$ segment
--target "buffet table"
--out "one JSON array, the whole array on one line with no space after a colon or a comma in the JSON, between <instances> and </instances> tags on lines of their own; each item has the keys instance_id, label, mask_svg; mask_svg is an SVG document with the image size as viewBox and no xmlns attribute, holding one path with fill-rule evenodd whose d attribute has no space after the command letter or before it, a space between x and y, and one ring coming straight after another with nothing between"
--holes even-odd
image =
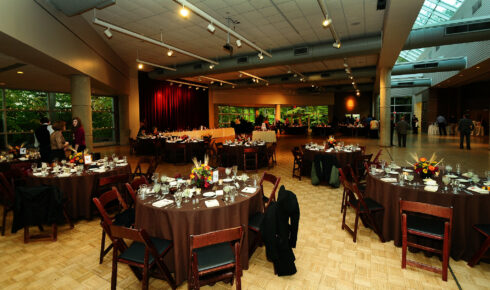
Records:
<instances>
[{"instance_id":1,"label":"buffet table","mask_svg":"<svg viewBox=\"0 0 490 290\"><path fill-rule=\"evenodd\" d=\"M143 200L138 197L136 203L136 227L145 229L151 236L172 240L174 245L169 255L165 256L165 262L171 271L175 273L175 278L177 285L181 284L188 276L189 260L189 236L248 224L249 215L262 211L262 200L259 188L258 187L254 193L248 194L240 192L244 187L252 185L254 181L250 180L246 182L239 181L240 187L238 195L233 203L225 203L222 195L215 198L218 202L220 206L207 208L205 202L210 200L210 198L206 198L201 195L199 199L199 203L198 207L191 202L183 203L181 208L176 208L175 202L165 207L157 207L152 204L158 199L155 196L147 197ZM243 269L248 269L249 261L249 241L248 237L249 231L245 228L243 243L241 246L241 265ZM225 185L231 183L224 183L223 186L217 186L220 190ZM173 199L172 195L167 195L166 199Z\"/></svg>"},{"instance_id":2,"label":"buffet table","mask_svg":"<svg viewBox=\"0 0 490 290\"><path fill-rule=\"evenodd\" d=\"M400 248L402 244L401 227L401 220L399 204L400 199L434 204L448 207L453 206L453 223L450 256L456 260L462 259L468 261L476 252L480 248L482 239L481 235L471 227L475 224L486 224L490 223L490 214L487 212L490 207L490 194L481 194L466 190L460 190L458 194L454 194L452 189L447 192L442 189L440 178L435 178L439 186L437 192L432 192L424 190L424 186L421 179L415 174L414 182L418 182L419 186L400 185L395 183L385 182L381 180L385 173L380 173L373 175L370 173L367 178L367 185L365 196L373 199L384 206L384 213L382 217L382 221L378 221L385 241L394 240L394 244Z\"/></svg>"},{"instance_id":3,"label":"buffet table","mask_svg":"<svg viewBox=\"0 0 490 290\"><path fill-rule=\"evenodd\" d=\"M82 218L89 219L91 218L92 194L97 182L98 178L122 174L131 174L130 164L127 164L123 166L118 166L111 170L110 169L104 172L94 172L86 169L81 175L71 174L66 177L59 177L50 173L47 177L39 176L34 176L31 171L26 178L26 184L35 186L42 185L48 185L57 187L64 195L68 200L66 207L66 209L71 218L76 219Z\"/></svg>"},{"instance_id":4,"label":"buffet table","mask_svg":"<svg viewBox=\"0 0 490 290\"><path fill-rule=\"evenodd\" d=\"M276 143L277 141L276 135L275 131L271 130L267 130L269 131L253 131L252 134L252 141L263 141L269 143Z\"/></svg>"}]
</instances>

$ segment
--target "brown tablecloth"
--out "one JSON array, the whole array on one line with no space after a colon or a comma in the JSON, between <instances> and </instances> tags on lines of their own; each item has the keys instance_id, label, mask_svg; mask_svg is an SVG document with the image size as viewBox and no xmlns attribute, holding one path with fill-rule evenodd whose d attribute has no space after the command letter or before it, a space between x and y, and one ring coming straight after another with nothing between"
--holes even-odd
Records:
<instances>
[{"instance_id":1,"label":"brown tablecloth","mask_svg":"<svg viewBox=\"0 0 490 290\"><path fill-rule=\"evenodd\" d=\"M267 167L268 163L266 149L267 151L266 144L259 146L252 146L248 147L240 145L233 146L225 145L223 146L224 150L223 149L225 156L221 156L223 164L223 166L228 167L235 165L238 165L239 170L243 170L244 156L243 157L244 148L253 148L257 149L258 153L258 168ZM249 156L248 158L253 158ZM251 163L246 163L249 164Z\"/></svg>"},{"instance_id":2,"label":"brown tablecloth","mask_svg":"<svg viewBox=\"0 0 490 290\"><path fill-rule=\"evenodd\" d=\"M204 156L205 150L205 142L199 141L201 142L194 142L184 143L186 148L186 156L184 160L181 156L179 159L176 153L177 151L177 146L182 143L165 143L165 157L168 162L177 163L182 163L191 162L192 158L196 157L197 159L202 161Z\"/></svg>"},{"instance_id":3,"label":"brown tablecloth","mask_svg":"<svg viewBox=\"0 0 490 290\"><path fill-rule=\"evenodd\" d=\"M16 159L12 159L14 160L8 161L0 162L0 172L6 172L10 170L12 164L25 163L40 163L41 161L39 158L37 159L22 160Z\"/></svg>"},{"instance_id":4,"label":"brown tablecloth","mask_svg":"<svg viewBox=\"0 0 490 290\"><path fill-rule=\"evenodd\" d=\"M131 173L130 165L121 167L117 167L113 170L109 170L103 173L97 173L87 172L80 175L73 174L68 177L55 177L50 175L46 177L40 177L34 176L30 173L26 178L26 184L35 186L40 185L49 185L57 187L65 196L68 200L66 207L66 209L71 218L76 219L82 218L89 219L91 218L91 207L92 203L91 196L98 178L103 177L127 173Z\"/></svg>"},{"instance_id":5,"label":"brown tablecloth","mask_svg":"<svg viewBox=\"0 0 490 290\"><path fill-rule=\"evenodd\" d=\"M453 206L453 224L451 242L451 257L456 260L462 259L468 261L474 255L481 245L483 237L471 227L475 224L483 223L490 224L490 194L469 193L460 190L459 194L447 193L442 190L440 185L438 192L433 192L425 191L423 186L402 186L390 183L384 182L380 180L384 173L376 175L374 177L369 173L367 180L367 187L365 195L375 200L384 206L384 212L381 221L381 215L378 216L382 234L386 241L394 240L395 245L401 247L402 240L401 231L401 218L399 210L399 199L435 204L443 206ZM422 182L416 174L414 181Z\"/></svg>"},{"instance_id":6,"label":"brown tablecloth","mask_svg":"<svg viewBox=\"0 0 490 290\"><path fill-rule=\"evenodd\" d=\"M199 209L193 209L192 202L182 203L182 208L178 209L172 205L167 208L160 208L152 206L152 202L156 199L152 197L147 198L143 201L137 199L136 206L136 219L135 224L137 228L142 228L148 231L151 236L173 240L174 245L173 250L165 257L165 262L169 269L175 273L175 280L178 285L187 279L187 274L189 266L189 243L188 239L191 234L199 234L248 224L249 215L262 210L262 200L258 190L248 197L244 197L238 194L233 204L225 205L222 200L222 195L215 198L220 202L220 207L206 208L204 201L210 199L200 199ZM248 269L248 248L249 242L247 229L245 229L243 243L241 247L241 264L243 269ZM167 199L172 199L173 195L167 195Z\"/></svg>"},{"instance_id":7,"label":"brown tablecloth","mask_svg":"<svg viewBox=\"0 0 490 290\"><path fill-rule=\"evenodd\" d=\"M311 176L311 170L313 161L316 154L335 154L340 166L344 167L349 164L353 167L356 160L362 157L361 151L345 152L341 151L337 152L314 151L305 149L303 145L303 150L304 154L303 159L303 164L301 172L301 176Z\"/></svg>"}]
</instances>

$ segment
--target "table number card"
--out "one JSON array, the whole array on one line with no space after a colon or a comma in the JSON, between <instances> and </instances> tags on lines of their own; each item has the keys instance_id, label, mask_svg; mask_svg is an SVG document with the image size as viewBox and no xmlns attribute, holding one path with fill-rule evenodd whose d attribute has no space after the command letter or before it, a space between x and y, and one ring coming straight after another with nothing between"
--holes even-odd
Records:
<instances>
[{"instance_id":1,"label":"table number card","mask_svg":"<svg viewBox=\"0 0 490 290\"><path fill-rule=\"evenodd\" d=\"M20 152L19 150L20 155L25 155L26 153L26 148L20 148Z\"/></svg>"},{"instance_id":2,"label":"table number card","mask_svg":"<svg viewBox=\"0 0 490 290\"><path fill-rule=\"evenodd\" d=\"M90 155L84 155L84 162L86 165L90 165L92 162L92 156Z\"/></svg>"},{"instance_id":3,"label":"table number card","mask_svg":"<svg viewBox=\"0 0 490 290\"><path fill-rule=\"evenodd\" d=\"M218 183L219 176L219 172L220 171L216 170L214 171L213 172L213 183Z\"/></svg>"}]
</instances>

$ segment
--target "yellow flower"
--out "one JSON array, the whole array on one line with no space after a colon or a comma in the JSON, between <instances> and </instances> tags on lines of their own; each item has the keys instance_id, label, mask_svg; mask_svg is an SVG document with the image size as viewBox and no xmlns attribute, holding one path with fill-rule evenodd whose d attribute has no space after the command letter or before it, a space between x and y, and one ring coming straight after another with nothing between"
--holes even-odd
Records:
<instances>
[{"instance_id":1,"label":"yellow flower","mask_svg":"<svg viewBox=\"0 0 490 290\"><path fill-rule=\"evenodd\" d=\"M423 162L427 161L427 159L423 157L422 158L421 156L420 161Z\"/></svg>"},{"instance_id":2,"label":"yellow flower","mask_svg":"<svg viewBox=\"0 0 490 290\"><path fill-rule=\"evenodd\" d=\"M423 169L423 173L427 173L428 172L427 169Z\"/></svg>"}]
</instances>

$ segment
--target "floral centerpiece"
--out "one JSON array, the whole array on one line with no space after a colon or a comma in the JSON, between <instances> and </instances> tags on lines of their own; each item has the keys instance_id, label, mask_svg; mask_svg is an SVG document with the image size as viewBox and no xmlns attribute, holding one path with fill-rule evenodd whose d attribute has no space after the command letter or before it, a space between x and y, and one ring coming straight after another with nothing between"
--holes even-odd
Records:
<instances>
[{"instance_id":1,"label":"floral centerpiece","mask_svg":"<svg viewBox=\"0 0 490 290\"><path fill-rule=\"evenodd\" d=\"M198 162L196 157L195 156L192 160L195 166L192 170L190 175L190 179L191 183L192 184L199 188L206 188L210 186L210 183L212 179L212 171L210 166L208 165L209 159L207 155L205 155L204 162L205 163Z\"/></svg>"},{"instance_id":2,"label":"floral centerpiece","mask_svg":"<svg viewBox=\"0 0 490 290\"><path fill-rule=\"evenodd\" d=\"M436 161L436 157L435 153L433 153L430 159L423 157L418 158L417 154L412 154L413 159L414 157L415 163L413 163L413 164L409 162L408 163L413 166L415 172L419 174L421 178L429 178L437 172L439 171L439 167L438 166L443 160L442 158L440 161Z\"/></svg>"},{"instance_id":3,"label":"floral centerpiece","mask_svg":"<svg viewBox=\"0 0 490 290\"><path fill-rule=\"evenodd\" d=\"M9 153L9 154L13 154L15 158L21 157L20 156L20 149L24 147L25 146L25 142L20 145L16 146L14 146L8 145Z\"/></svg>"},{"instance_id":4,"label":"floral centerpiece","mask_svg":"<svg viewBox=\"0 0 490 290\"><path fill-rule=\"evenodd\" d=\"M328 140L327 139L327 144L329 148L331 148L335 147L335 146L337 142L334 137L335 136L330 136Z\"/></svg>"},{"instance_id":5,"label":"floral centerpiece","mask_svg":"<svg viewBox=\"0 0 490 290\"><path fill-rule=\"evenodd\" d=\"M184 141L188 139L189 138L188 135L183 135L179 138L183 141Z\"/></svg>"},{"instance_id":6,"label":"floral centerpiece","mask_svg":"<svg viewBox=\"0 0 490 290\"><path fill-rule=\"evenodd\" d=\"M84 153L87 153L88 155L88 151L86 150L83 152L77 152L74 148L70 146L68 149L71 150L71 153L69 157L69 161L70 163L74 163L76 165L80 164L84 164Z\"/></svg>"}]
</instances>

